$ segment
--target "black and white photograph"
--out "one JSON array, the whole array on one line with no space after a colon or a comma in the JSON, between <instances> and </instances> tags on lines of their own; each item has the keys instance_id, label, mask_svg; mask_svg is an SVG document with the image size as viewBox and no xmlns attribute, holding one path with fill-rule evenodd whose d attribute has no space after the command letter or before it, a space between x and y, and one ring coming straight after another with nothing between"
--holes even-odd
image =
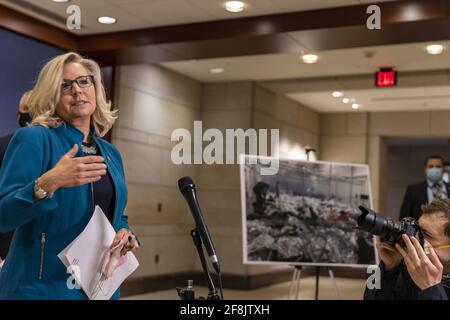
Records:
<instances>
[{"instance_id":1,"label":"black and white photograph","mask_svg":"<svg viewBox=\"0 0 450 320\"><path fill-rule=\"evenodd\" d=\"M358 229L356 220L361 213L358 207L361 205L370 209L372 202L369 180L369 169L367 165L346 164L327 162L314 162L286 159L279 159L279 172L274 175L262 175L260 170L263 165L258 160L262 157L246 156L241 165L241 183L243 222L244 263L278 263L333 266L339 265L364 266L375 264L376 260L375 256L373 235Z\"/></svg>"}]
</instances>

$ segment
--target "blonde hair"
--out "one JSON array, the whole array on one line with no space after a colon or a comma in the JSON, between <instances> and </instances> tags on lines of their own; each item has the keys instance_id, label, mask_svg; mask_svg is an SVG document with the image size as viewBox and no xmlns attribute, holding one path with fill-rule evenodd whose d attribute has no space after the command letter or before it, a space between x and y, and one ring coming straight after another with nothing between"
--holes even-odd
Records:
<instances>
[{"instance_id":1,"label":"blonde hair","mask_svg":"<svg viewBox=\"0 0 450 320\"><path fill-rule=\"evenodd\" d=\"M63 80L63 69L66 64L73 63L78 63L85 67L94 78L94 82L96 95L96 108L92 116L92 122L96 132L101 138L107 133L114 123L117 118L117 110L111 110L111 102L106 102L106 96L102 81L100 69L99 65L93 60L83 58L83 57L74 51L58 56L47 62L40 72L28 102L30 113L33 119L30 125L40 125L53 128L63 125L64 121L56 112L56 107L61 95L61 87Z\"/></svg>"}]
</instances>

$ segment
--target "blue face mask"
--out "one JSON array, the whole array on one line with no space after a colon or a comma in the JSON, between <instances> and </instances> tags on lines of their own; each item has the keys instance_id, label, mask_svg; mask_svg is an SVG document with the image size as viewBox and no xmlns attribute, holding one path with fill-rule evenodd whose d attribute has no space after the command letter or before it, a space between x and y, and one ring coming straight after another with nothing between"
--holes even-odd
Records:
<instances>
[{"instance_id":1,"label":"blue face mask","mask_svg":"<svg viewBox=\"0 0 450 320\"><path fill-rule=\"evenodd\" d=\"M440 181L442 177L443 173L443 169L441 168L430 168L426 170L427 177L431 182L435 183Z\"/></svg>"}]
</instances>

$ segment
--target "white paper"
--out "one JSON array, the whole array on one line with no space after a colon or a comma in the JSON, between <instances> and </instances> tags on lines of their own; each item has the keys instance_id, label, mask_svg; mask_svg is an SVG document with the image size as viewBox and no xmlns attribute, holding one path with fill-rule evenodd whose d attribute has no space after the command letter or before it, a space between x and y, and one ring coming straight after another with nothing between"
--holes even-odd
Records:
<instances>
[{"instance_id":1,"label":"white paper","mask_svg":"<svg viewBox=\"0 0 450 320\"><path fill-rule=\"evenodd\" d=\"M101 271L103 259L109 250L116 234L111 224L99 206L96 206L93 214L88 224L81 234L66 247L58 256L65 266L71 270L74 278L91 300L109 300L124 280L136 270L139 264L133 253L129 252L120 258L111 278L105 280L101 279Z\"/></svg>"}]
</instances>

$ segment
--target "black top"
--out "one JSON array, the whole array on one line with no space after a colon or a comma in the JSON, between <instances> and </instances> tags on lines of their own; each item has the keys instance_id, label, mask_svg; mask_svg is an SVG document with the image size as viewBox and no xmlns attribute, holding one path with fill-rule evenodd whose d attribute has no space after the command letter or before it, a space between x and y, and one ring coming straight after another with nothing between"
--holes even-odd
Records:
<instances>
[{"instance_id":1,"label":"black top","mask_svg":"<svg viewBox=\"0 0 450 320\"><path fill-rule=\"evenodd\" d=\"M379 288L373 288L369 289L366 285L364 296L364 300L447 300L450 296L450 278L444 275L441 283L429 288L422 290L416 286L409 275L403 262L398 266L392 270L389 271L385 270L384 264L382 261L379 266L381 279L380 278Z\"/></svg>"},{"instance_id":2,"label":"black top","mask_svg":"<svg viewBox=\"0 0 450 320\"><path fill-rule=\"evenodd\" d=\"M9 143L13 136L13 134L9 134L9 135L4 136L0 138L0 169L4 156L6 152L7 147L9 144Z\"/></svg>"},{"instance_id":3,"label":"black top","mask_svg":"<svg viewBox=\"0 0 450 320\"><path fill-rule=\"evenodd\" d=\"M94 199L94 205L99 205L111 223L113 219L114 215L115 205L115 195L114 184L111 176L108 170L107 174L102 176L102 178L98 181L93 183ZM83 154L86 156L97 155L101 155L100 151L95 145L86 143L83 142L83 146L89 148L89 150L85 150L83 147Z\"/></svg>"},{"instance_id":4,"label":"black top","mask_svg":"<svg viewBox=\"0 0 450 320\"><path fill-rule=\"evenodd\" d=\"M5 259L9 249L10 243L12 239L14 232L12 231L10 232L4 233L0 233L0 258ZM0 138L0 168L1 170L1 165L8 145L13 135L11 134Z\"/></svg>"}]
</instances>

